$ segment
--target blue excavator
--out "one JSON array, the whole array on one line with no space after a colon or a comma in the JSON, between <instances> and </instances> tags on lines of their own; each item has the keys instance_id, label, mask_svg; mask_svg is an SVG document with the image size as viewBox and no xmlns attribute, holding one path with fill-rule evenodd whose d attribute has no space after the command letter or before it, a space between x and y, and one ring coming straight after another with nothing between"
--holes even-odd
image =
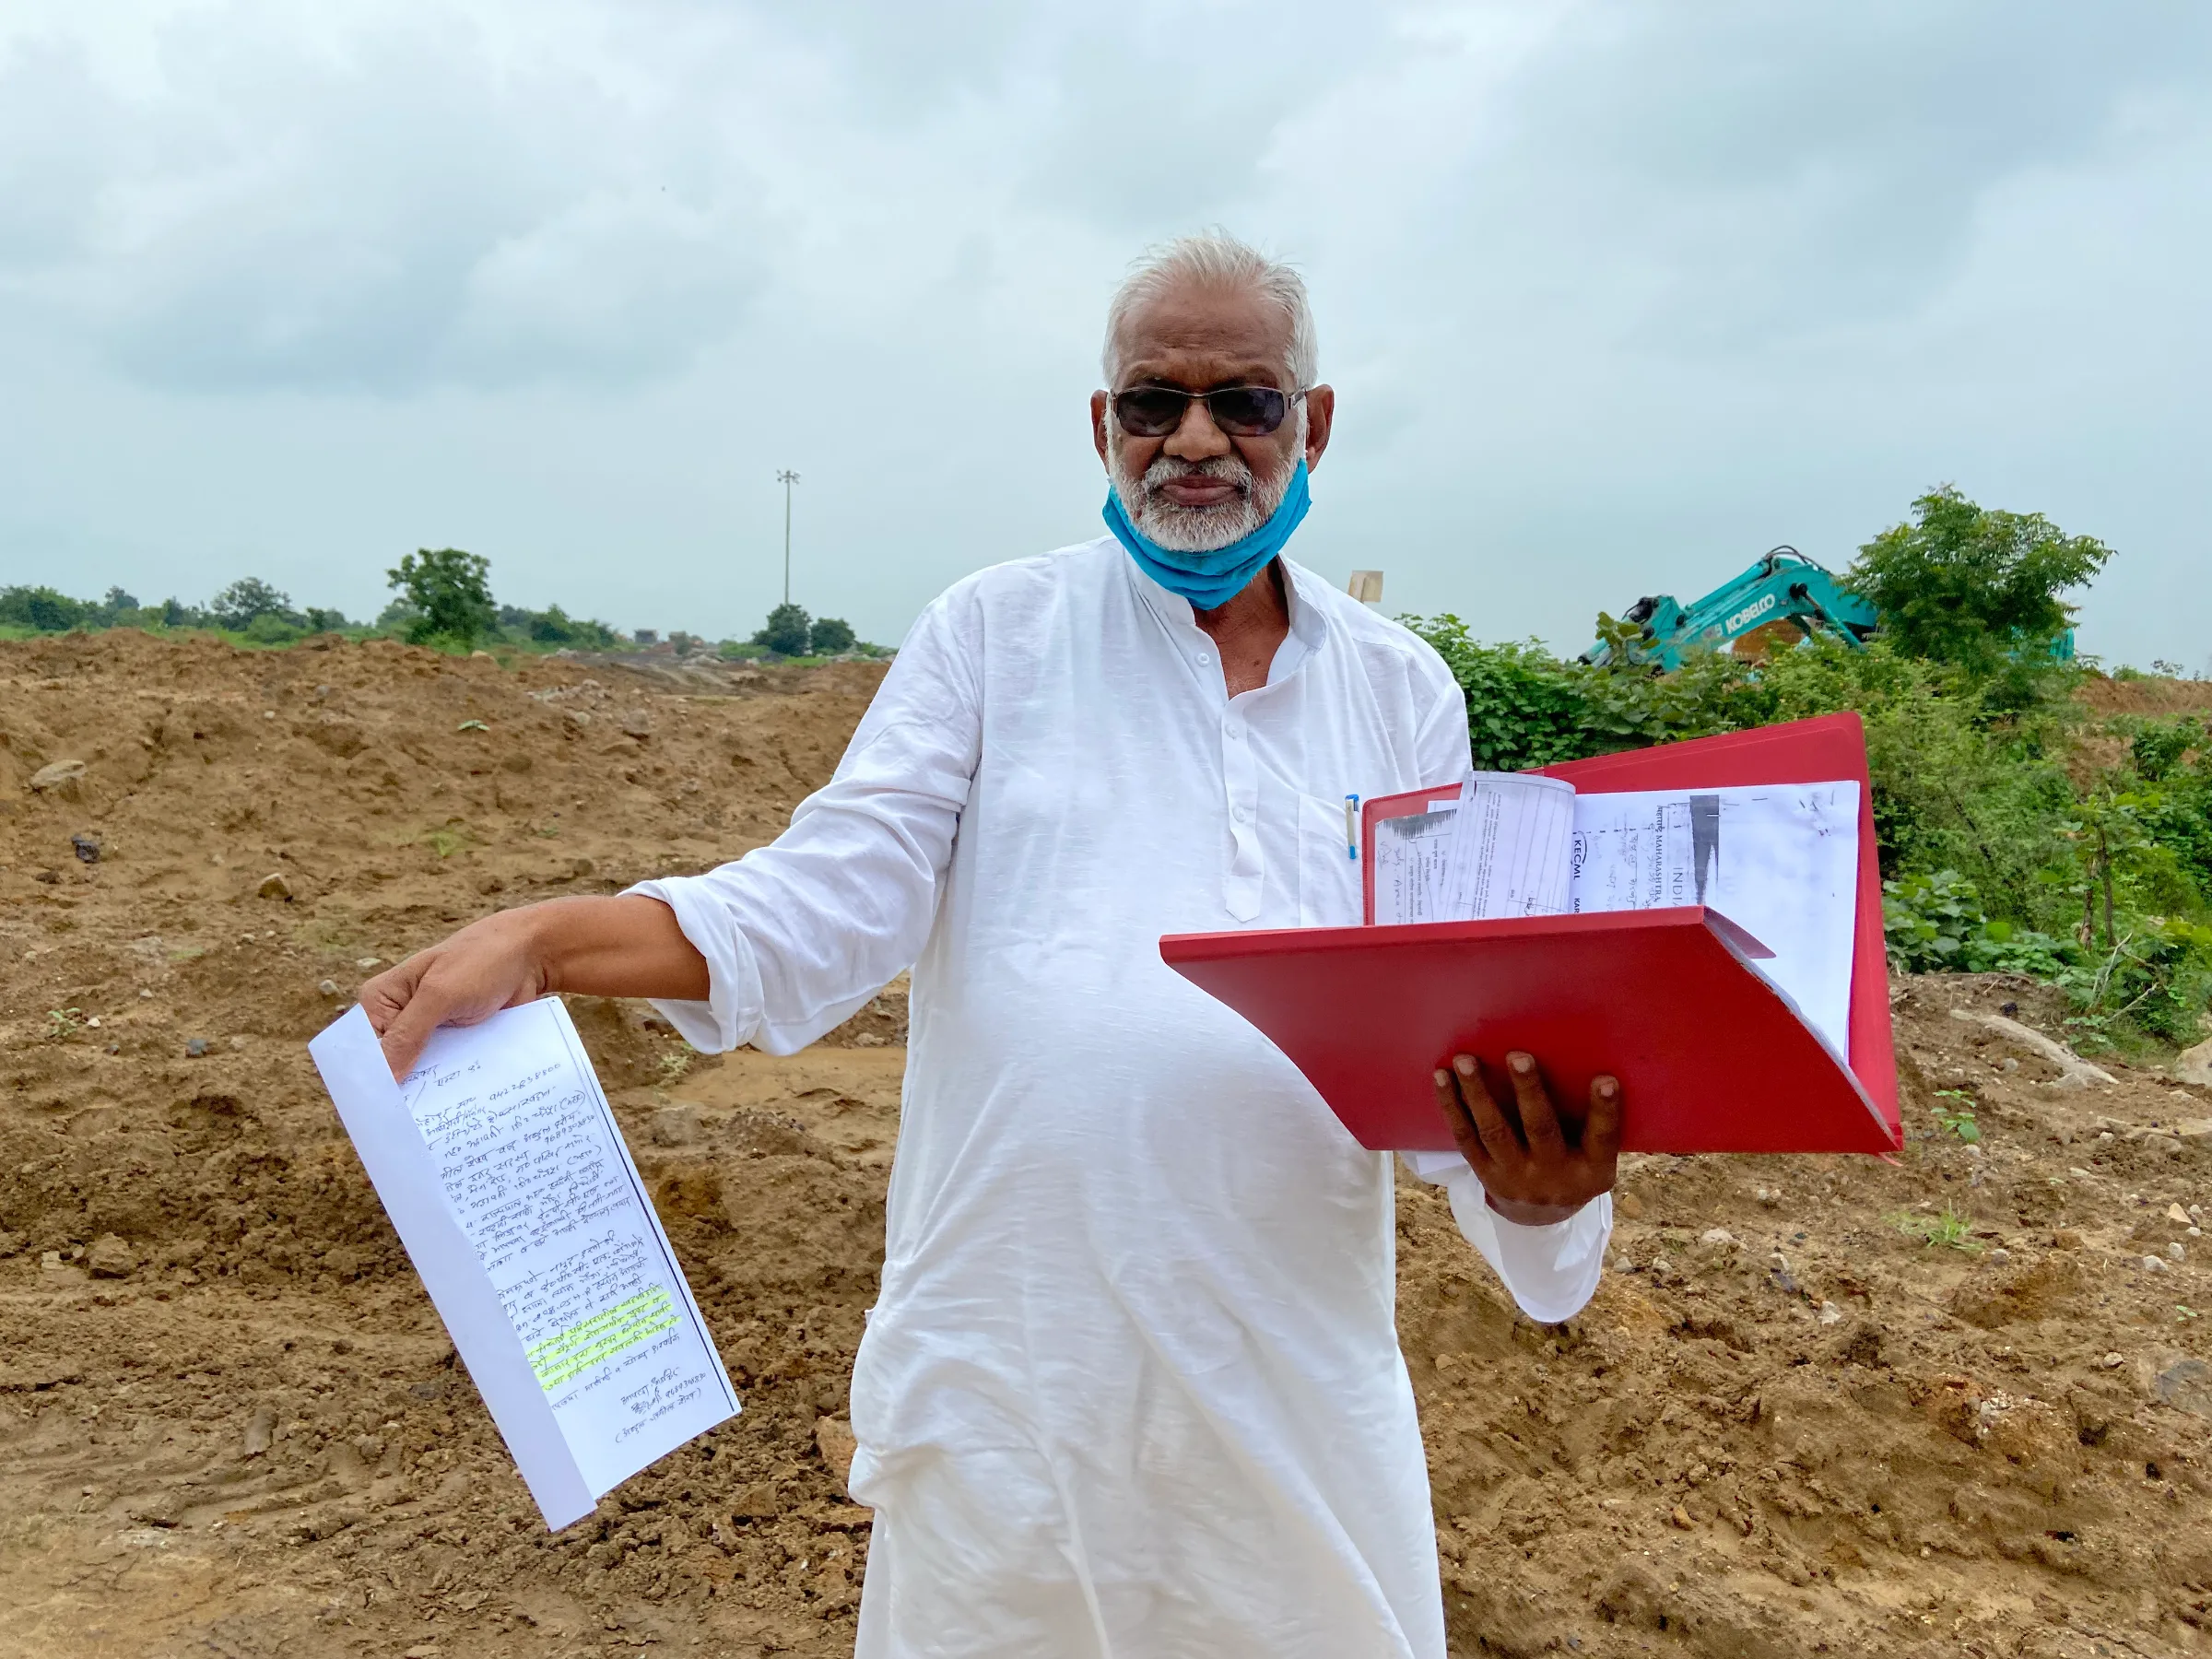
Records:
<instances>
[{"instance_id":1,"label":"blue excavator","mask_svg":"<svg viewBox=\"0 0 2212 1659\"><path fill-rule=\"evenodd\" d=\"M1629 660L1665 673L1681 667L1686 653L1727 647L1755 631L1783 621L1794 626L1796 635L1790 644L1825 633L1856 651L1876 629L1879 618L1870 602L1842 588L1828 570L1789 546L1779 546L1727 582L1685 607L1671 595L1643 596L1625 612L1620 620L1637 630L1620 641ZM1611 661L1615 642L1603 639L1581 658L1594 666Z\"/></svg>"}]
</instances>

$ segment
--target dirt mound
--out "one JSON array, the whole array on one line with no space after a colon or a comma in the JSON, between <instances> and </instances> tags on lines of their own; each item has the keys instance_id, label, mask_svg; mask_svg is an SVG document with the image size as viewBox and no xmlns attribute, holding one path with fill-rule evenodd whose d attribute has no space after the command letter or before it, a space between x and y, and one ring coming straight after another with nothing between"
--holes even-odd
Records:
<instances>
[{"instance_id":1,"label":"dirt mound","mask_svg":"<svg viewBox=\"0 0 2212 1659\"><path fill-rule=\"evenodd\" d=\"M565 1654L654 1644L737 1653L849 1652L868 1521L841 1492L844 1381L876 1283L905 1030L899 988L805 1055L694 1058L641 1006L579 1001L574 1011L746 1403L743 1416L629 1483L570 1534L547 1539L318 1088L302 1046L371 971L485 908L703 865L769 839L830 768L874 682L865 667L712 688L556 662L514 671L383 645L254 653L117 634L0 649L0 1654ZM2023 982L1947 978L1900 985L1898 1016L1912 1140L1900 1159L1639 1159L1625 1178L1614 1268L1587 1313L1561 1328L1519 1319L1426 1187L1400 1193L1401 1324L1429 1439L1455 1653L2185 1653L2212 1599L2212 1359L2193 1206L2212 1202L2206 1095L2105 1058L2116 1088L2065 1088L2049 1063L1953 1007L2060 1030L2057 1006ZM1936 1104L1974 1111L1977 1146L1938 1127Z\"/></svg>"}]
</instances>

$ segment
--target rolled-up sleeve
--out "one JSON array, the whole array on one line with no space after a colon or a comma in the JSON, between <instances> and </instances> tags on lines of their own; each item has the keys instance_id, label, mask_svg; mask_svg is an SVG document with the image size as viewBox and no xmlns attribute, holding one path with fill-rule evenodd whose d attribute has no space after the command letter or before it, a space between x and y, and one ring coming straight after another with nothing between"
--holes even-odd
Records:
<instances>
[{"instance_id":1,"label":"rolled-up sleeve","mask_svg":"<svg viewBox=\"0 0 2212 1659\"><path fill-rule=\"evenodd\" d=\"M1402 1153L1404 1163L1418 1179L1445 1187L1459 1230L1493 1268L1519 1308L1533 1320L1552 1324L1571 1318L1586 1305L1597 1288L1614 1219L1611 1194L1602 1194L1563 1221L1545 1226L1524 1226L1506 1219L1488 1206L1481 1181L1456 1151Z\"/></svg>"},{"instance_id":2,"label":"rolled-up sleeve","mask_svg":"<svg viewBox=\"0 0 2212 1659\"><path fill-rule=\"evenodd\" d=\"M924 612L888 673L830 783L802 803L778 841L701 876L650 880L628 890L665 902L711 970L707 1001L655 1001L654 1005L693 1046L713 1053L749 1043L771 1053L792 1053L839 1025L917 958L926 939L978 759L981 724L971 641L959 625L958 588Z\"/></svg>"}]
</instances>

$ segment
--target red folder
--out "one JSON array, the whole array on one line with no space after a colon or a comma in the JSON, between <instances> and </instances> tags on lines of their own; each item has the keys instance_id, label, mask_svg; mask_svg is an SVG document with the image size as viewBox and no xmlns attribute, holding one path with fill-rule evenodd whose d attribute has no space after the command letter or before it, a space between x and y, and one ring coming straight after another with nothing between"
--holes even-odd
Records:
<instances>
[{"instance_id":1,"label":"red folder","mask_svg":"<svg viewBox=\"0 0 2212 1659\"><path fill-rule=\"evenodd\" d=\"M1166 963L1241 1014L1290 1057L1362 1146L1380 1150L1448 1149L1453 1144L1433 1100L1432 1072L1452 1053L1466 1052L1500 1069L1509 1045L1536 1054L1556 1096L1582 1108L1594 1076L1609 1071L1622 1079L1625 1149L1665 1152L1890 1151L1901 1145L1877 867L1863 727L1853 712L1540 769L1586 793L1853 780L1860 782L1859 880L1847 1065L1840 1064L1773 989L1741 959L1746 935L1701 907L1476 922L1166 935L1159 944ZM1457 784L1366 803L1363 843L1376 820L1456 795Z\"/></svg>"}]
</instances>

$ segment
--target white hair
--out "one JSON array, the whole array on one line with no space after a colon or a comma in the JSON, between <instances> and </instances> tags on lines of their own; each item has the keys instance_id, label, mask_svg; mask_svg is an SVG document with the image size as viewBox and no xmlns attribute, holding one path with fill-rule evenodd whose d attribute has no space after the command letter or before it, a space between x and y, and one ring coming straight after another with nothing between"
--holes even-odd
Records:
<instances>
[{"instance_id":1,"label":"white hair","mask_svg":"<svg viewBox=\"0 0 2212 1659\"><path fill-rule=\"evenodd\" d=\"M1289 324L1289 343L1285 370L1292 390L1314 384L1318 374L1316 335L1306 286L1296 269L1218 229L1182 236L1147 250L1135 263L1109 302L1102 360L1107 387L1113 388L1120 371L1122 333L1133 311L1183 284L1249 288L1281 308Z\"/></svg>"}]
</instances>

